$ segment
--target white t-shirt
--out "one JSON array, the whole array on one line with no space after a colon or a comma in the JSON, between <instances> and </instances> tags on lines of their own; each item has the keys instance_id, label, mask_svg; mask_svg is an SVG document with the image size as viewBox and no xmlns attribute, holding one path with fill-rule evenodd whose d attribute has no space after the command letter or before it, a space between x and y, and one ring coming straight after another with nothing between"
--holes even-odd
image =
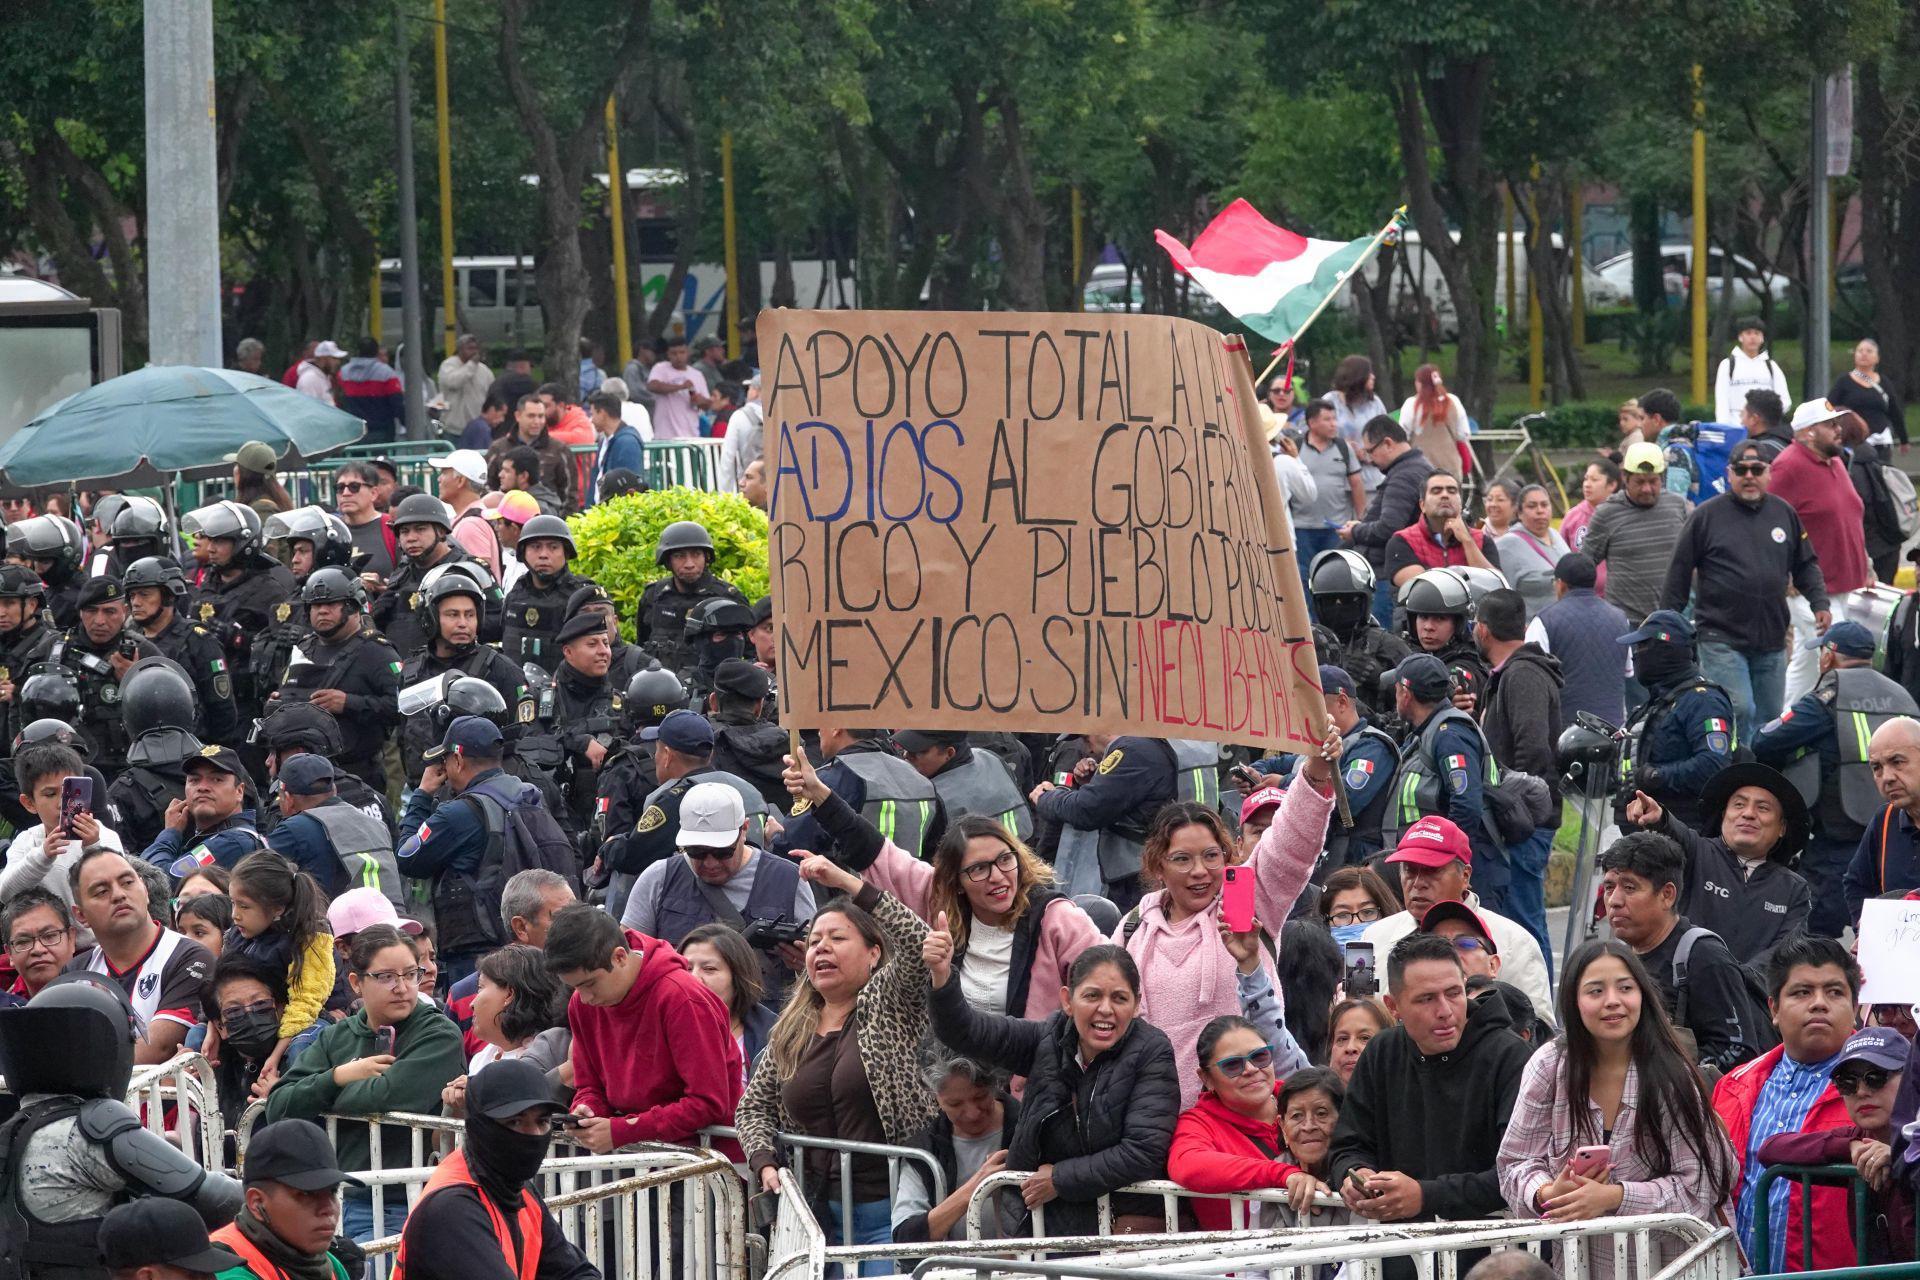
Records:
<instances>
[{"instance_id":1,"label":"white t-shirt","mask_svg":"<svg viewBox=\"0 0 1920 1280\"><path fill-rule=\"evenodd\" d=\"M1013 930L988 926L976 920L969 927L965 960L960 971L963 995L971 1007L992 1014L1005 1014L1013 944Z\"/></svg>"}]
</instances>

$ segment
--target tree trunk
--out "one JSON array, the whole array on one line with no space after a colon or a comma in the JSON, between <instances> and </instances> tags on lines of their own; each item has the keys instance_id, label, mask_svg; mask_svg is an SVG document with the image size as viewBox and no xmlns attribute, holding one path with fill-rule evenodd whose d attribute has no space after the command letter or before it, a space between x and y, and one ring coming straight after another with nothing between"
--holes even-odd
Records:
<instances>
[{"instance_id":1,"label":"tree trunk","mask_svg":"<svg viewBox=\"0 0 1920 1280\"><path fill-rule=\"evenodd\" d=\"M1001 294L1007 308L1022 311L1044 311L1048 309L1046 286L1046 212L1036 195L1033 174L1026 154L1019 104L1010 91L1002 86L993 98L998 111L1001 145L995 172L987 172L984 163L973 170L976 199L991 213L998 227L1002 266Z\"/></svg>"},{"instance_id":2,"label":"tree trunk","mask_svg":"<svg viewBox=\"0 0 1920 1280\"><path fill-rule=\"evenodd\" d=\"M650 95L650 101L658 118L673 136L680 148L686 173L676 214L676 236L675 257L659 299L648 318L646 333L665 333L675 306L684 291L686 278L699 248L699 232L705 202L704 159L697 131L690 119L669 102L657 81ZM687 322L689 339L697 335L692 331L696 320L689 315Z\"/></svg>"},{"instance_id":3,"label":"tree trunk","mask_svg":"<svg viewBox=\"0 0 1920 1280\"><path fill-rule=\"evenodd\" d=\"M1548 170L1540 181L1512 180L1526 237L1524 244L1530 287L1538 292L1545 372L1550 404L1584 398L1584 383L1572 343L1571 274L1566 251L1553 249L1552 229L1562 221L1567 185L1558 165Z\"/></svg>"}]
</instances>

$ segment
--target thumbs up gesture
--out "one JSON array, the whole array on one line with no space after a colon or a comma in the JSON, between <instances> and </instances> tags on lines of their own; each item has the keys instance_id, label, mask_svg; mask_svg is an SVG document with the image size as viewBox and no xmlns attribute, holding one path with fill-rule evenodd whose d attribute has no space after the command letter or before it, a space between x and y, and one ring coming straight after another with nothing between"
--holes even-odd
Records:
<instances>
[{"instance_id":1,"label":"thumbs up gesture","mask_svg":"<svg viewBox=\"0 0 1920 1280\"><path fill-rule=\"evenodd\" d=\"M945 987L951 975L951 964L954 951L954 940L948 929L948 915L943 911L937 914L922 944L922 958L934 988Z\"/></svg>"}]
</instances>

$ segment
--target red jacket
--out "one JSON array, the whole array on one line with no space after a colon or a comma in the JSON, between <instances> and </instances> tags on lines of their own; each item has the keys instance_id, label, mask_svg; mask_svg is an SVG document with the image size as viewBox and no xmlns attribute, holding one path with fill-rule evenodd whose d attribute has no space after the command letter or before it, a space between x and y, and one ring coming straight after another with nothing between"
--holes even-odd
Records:
<instances>
[{"instance_id":1,"label":"red jacket","mask_svg":"<svg viewBox=\"0 0 1920 1280\"><path fill-rule=\"evenodd\" d=\"M613 1117L612 1131L616 1146L644 1140L694 1145L696 1131L708 1126L731 1124L741 1091L742 1063L726 1009L668 943L625 929L628 946L641 954L641 969L624 1001L613 1007L586 1005L576 993L568 1003L577 1104L585 1104L594 1115Z\"/></svg>"},{"instance_id":2,"label":"red jacket","mask_svg":"<svg viewBox=\"0 0 1920 1280\"><path fill-rule=\"evenodd\" d=\"M1209 1091L1178 1118L1167 1162L1169 1178L1189 1190L1207 1193L1226 1193L1285 1187L1287 1179L1303 1170L1277 1157L1283 1146L1277 1121L1268 1124L1234 1112ZM1202 1230L1216 1231L1232 1229L1229 1202L1222 1200L1194 1200L1192 1207ZM1275 1083L1276 1098L1281 1084Z\"/></svg>"},{"instance_id":3,"label":"red jacket","mask_svg":"<svg viewBox=\"0 0 1920 1280\"><path fill-rule=\"evenodd\" d=\"M1728 1129L1729 1137L1741 1162L1732 1193L1736 1202L1741 1194L1750 1139L1751 1119L1764 1084L1785 1053L1785 1046L1779 1046L1741 1066L1718 1081L1713 1092L1714 1109ZM1814 1223L1813 1268L1823 1270L1856 1266L1847 1190L1842 1187L1816 1187L1812 1193ZM1799 1132L1810 1133L1851 1124L1844 1103L1830 1083L1813 1105ZM1801 1195L1795 1190L1789 1197L1785 1258L1772 1258L1769 1263L1777 1270L1802 1270L1804 1224L1802 1220Z\"/></svg>"},{"instance_id":4,"label":"red jacket","mask_svg":"<svg viewBox=\"0 0 1920 1280\"><path fill-rule=\"evenodd\" d=\"M1447 567L1463 567L1469 564L1463 544L1449 541L1444 546L1437 540L1423 515L1411 525L1396 532L1393 537L1403 540L1410 548L1416 560L1427 569ZM1484 549L1485 536L1482 530L1469 527L1468 532L1476 548Z\"/></svg>"}]
</instances>

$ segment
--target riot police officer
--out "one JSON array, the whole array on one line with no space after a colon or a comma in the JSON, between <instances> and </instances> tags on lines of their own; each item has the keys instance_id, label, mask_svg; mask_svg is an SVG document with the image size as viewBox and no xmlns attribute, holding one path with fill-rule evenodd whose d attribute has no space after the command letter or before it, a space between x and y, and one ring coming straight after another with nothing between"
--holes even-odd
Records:
<instances>
[{"instance_id":1,"label":"riot police officer","mask_svg":"<svg viewBox=\"0 0 1920 1280\"><path fill-rule=\"evenodd\" d=\"M1635 630L1617 638L1618 643L1630 645L1634 676L1648 691L1648 701L1631 713L1625 727L1629 738L1621 762L1623 786L1614 801L1621 812L1636 790L1645 792L1668 812L1698 831L1704 823L1699 797L1708 780L1734 761L1738 745L1731 701L1726 692L1703 676L1696 660L1693 625L1676 611L1656 610Z\"/></svg>"},{"instance_id":2,"label":"riot police officer","mask_svg":"<svg viewBox=\"0 0 1920 1280\"><path fill-rule=\"evenodd\" d=\"M151 556L175 560L177 552L166 510L153 499L138 495L126 495L106 526L111 543L110 549L94 560L91 576L124 576L126 569L137 560Z\"/></svg>"},{"instance_id":3,"label":"riot police officer","mask_svg":"<svg viewBox=\"0 0 1920 1280\"><path fill-rule=\"evenodd\" d=\"M1842 877L1865 831L1883 804L1866 757L1871 734L1893 717L1920 715L1920 707L1904 687L1871 668L1876 648L1873 635L1860 623L1842 620L1809 645L1820 651L1820 675L1813 689L1757 733L1752 750L1759 761L1782 770L1811 808L1815 832L1800 857L1799 870L1814 894L1808 932L1836 938L1852 920Z\"/></svg>"},{"instance_id":4,"label":"riot police officer","mask_svg":"<svg viewBox=\"0 0 1920 1280\"><path fill-rule=\"evenodd\" d=\"M273 687L251 664L253 639L265 633L279 616L279 606L293 598L295 586L291 572L265 552L260 517L252 508L229 499L189 512L182 520L182 528L208 544L209 567L189 601L191 618L211 630L227 649L236 707L243 720L256 719Z\"/></svg>"},{"instance_id":5,"label":"riot police officer","mask_svg":"<svg viewBox=\"0 0 1920 1280\"><path fill-rule=\"evenodd\" d=\"M389 519L403 560L389 579L366 584L373 594L372 613L374 623L398 652L409 655L425 647L429 639L427 623L422 613L426 575L437 567L451 563L478 564L473 555L449 540L452 519L444 503L429 494L414 494L402 500ZM478 640L484 641L498 635L498 597L490 592L485 595ZM481 564L480 572L492 577Z\"/></svg>"},{"instance_id":6,"label":"riot police officer","mask_svg":"<svg viewBox=\"0 0 1920 1280\"><path fill-rule=\"evenodd\" d=\"M27 722L15 715L17 690L31 667L45 659L57 636L43 619L44 585L31 569L21 564L0 564L0 740L11 742L20 725Z\"/></svg>"},{"instance_id":7,"label":"riot police officer","mask_svg":"<svg viewBox=\"0 0 1920 1280\"><path fill-rule=\"evenodd\" d=\"M239 723L224 647L208 629L179 615L175 606L190 594L182 569L173 560L148 556L129 565L124 582L133 621L162 654L177 663L192 678L200 707L199 734L206 741L236 745Z\"/></svg>"},{"instance_id":8,"label":"riot police officer","mask_svg":"<svg viewBox=\"0 0 1920 1280\"><path fill-rule=\"evenodd\" d=\"M1466 835L1472 847L1472 881L1483 905L1491 912L1505 915L1505 893L1511 877L1506 853L1494 827L1486 789L1497 780L1497 768L1483 734L1471 716L1453 704L1454 674L1433 654L1415 653L1389 674L1395 691L1397 713L1412 731L1401 747L1382 833L1386 844L1397 844L1401 833L1423 816L1436 815L1447 818Z\"/></svg>"},{"instance_id":9,"label":"riot police officer","mask_svg":"<svg viewBox=\"0 0 1920 1280\"><path fill-rule=\"evenodd\" d=\"M354 549L350 530L341 518L314 505L268 517L262 535L270 542L280 542L297 589L302 590L313 571L327 566L349 567ZM266 631L255 639L251 657L255 681L263 688L276 691L284 681L292 652L310 630L304 605L297 593L274 608L272 621Z\"/></svg>"},{"instance_id":10,"label":"riot police officer","mask_svg":"<svg viewBox=\"0 0 1920 1280\"><path fill-rule=\"evenodd\" d=\"M1338 666L1321 664L1320 679L1328 711L1342 739L1342 752L1337 771L1339 784L1345 789L1353 822L1351 829L1338 822L1330 823L1327 839L1327 854L1315 876L1316 883L1323 881L1326 874L1341 866L1363 863L1385 848L1383 832L1388 809L1394 795L1393 780L1398 767L1399 749L1394 739L1366 715L1353 677Z\"/></svg>"},{"instance_id":11,"label":"riot police officer","mask_svg":"<svg viewBox=\"0 0 1920 1280\"><path fill-rule=\"evenodd\" d=\"M360 580L336 566L314 571L302 592L312 630L301 648L307 662L290 667L286 681L275 696L281 701L305 700L338 718L345 746L335 763L380 792L387 787L382 757L386 736L402 720L396 703L402 664L389 642L365 621L366 594Z\"/></svg>"},{"instance_id":12,"label":"riot police officer","mask_svg":"<svg viewBox=\"0 0 1920 1280\"><path fill-rule=\"evenodd\" d=\"M567 568L578 552L570 528L562 517L542 514L526 521L520 532L515 552L526 571L515 583L506 600L502 651L518 664L533 663L551 674L561 662L556 636L567 619L567 607L576 590L591 583Z\"/></svg>"},{"instance_id":13,"label":"riot police officer","mask_svg":"<svg viewBox=\"0 0 1920 1280\"><path fill-rule=\"evenodd\" d=\"M750 650L747 636L755 623L751 607L724 597L711 597L700 601L686 613L685 627L686 649L690 656L690 665L681 673L696 704L702 706L714 686L715 671L723 663L744 658Z\"/></svg>"},{"instance_id":14,"label":"riot police officer","mask_svg":"<svg viewBox=\"0 0 1920 1280\"><path fill-rule=\"evenodd\" d=\"M772 677L765 669L745 659L736 658L721 662L712 674L705 710L715 732L714 767L746 779L771 806L783 809L790 800L783 781L784 759L789 744L786 732L764 715L773 691Z\"/></svg>"},{"instance_id":15,"label":"riot police officer","mask_svg":"<svg viewBox=\"0 0 1920 1280\"><path fill-rule=\"evenodd\" d=\"M622 724L625 740L614 747L599 771L595 816L583 838L583 858L594 859L610 834L630 832L638 818L646 797L660 786L651 739L644 738L645 731L662 723L671 712L686 709L687 693L676 675L664 670L655 659L626 685Z\"/></svg>"},{"instance_id":16,"label":"riot police officer","mask_svg":"<svg viewBox=\"0 0 1920 1280\"><path fill-rule=\"evenodd\" d=\"M210 1227L231 1222L243 1203L240 1184L218 1172L205 1169L144 1122L124 1101L134 1063L137 1019L125 993L99 974L70 973L55 979L22 1008L10 1010L0 1020L0 1070L21 1108L0 1130L0 1149L8 1161L0 1177L0 1252L15 1274L42 1280L107 1280L98 1249L99 1226L110 1209L141 1196L165 1197L190 1204Z\"/></svg>"},{"instance_id":17,"label":"riot police officer","mask_svg":"<svg viewBox=\"0 0 1920 1280\"><path fill-rule=\"evenodd\" d=\"M79 625L62 635L48 652L48 661L68 668L75 675L82 705L78 725L93 745L93 759L110 778L123 767L131 740L120 705L120 679L139 658L162 656L160 649L144 637L127 629L128 605L123 584L113 577L85 578L78 599Z\"/></svg>"},{"instance_id":18,"label":"riot police officer","mask_svg":"<svg viewBox=\"0 0 1920 1280\"><path fill-rule=\"evenodd\" d=\"M894 735L895 743L913 769L932 782L950 821L971 814L991 819L1026 843L1033 839L1032 811L1001 757L987 748L973 746L966 731L903 730ZM744 664L728 663L728 668Z\"/></svg>"},{"instance_id":19,"label":"riot police officer","mask_svg":"<svg viewBox=\"0 0 1920 1280\"><path fill-rule=\"evenodd\" d=\"M280 762L296 754L309 753L339 761L345 745L336 717L309 702L274 700L258 727L257 739L266 750L265 764L270 776L277 778ZM339 769L334 780L339 798L384 822L391 834L396 828L395 816L384 794L371 789L363 779ZM260 808L262 833L270 832L276 811L271 805Z\"/></svg>"},{"instance_id":20,"label":"riot police officer","mask_svg":"<svg viewBox=\"0 0 1920 1280\"><path fill-rule=\"evenodd\" d=\"M424 588L421 607L430 641L407 658L399 678L403 690L454 673L479 679L497 689L504 707L516 709L515 721L531 721L534 710L522 670L498 650L479 643L478 636L487 601L483 588L463 572L443 572ZM409 716L401 734L402 757L410 785L417 785L425 766L422 754L439 740L445 725L434 726L426 716Z\"/></svg>"},{"instance_id":21,"label":"riot police officer","mask_svg":"<svg viewBox=\"0 0 1920 1280\"><path fill-rule=\"evenodd\" d=\"M159 657L137 660L122 679L120 704L131 740L122 769L105 792L109 805L120 815L116 827L128 849L137 853L152 844L163 830L168 804L185 796L184 761L199 754L204 745L196 734L195 690L186 673L171 659Z\"/></svg>"},{"instance_id":22,"label":"riot police officer","mask_svg":"<svg viewBox=\"0 0 1920 1280\"><path fill-rule=\"evenodd\" d=\"M1490 671L1472 638L1472 594L1463 576L1449 569L1429 569L1408 580L1399 593L1398 602L1405 614L1408 640L1414 653L1430 653L1446 666L1454 681L1452 700L1457 709L1475 713L1483 699Z\"/></svg>"},{"instance_id":23,"label":"riot police officer","mask_svg":"<svg viewBox=\"0 0 1920 1280\"><path fill-rule=\"evenodd\" d=\"M627 644L620 635L617 608L605 588L596 583L586 583L575 590L568 598L564 615L569 619L585 610L593 610L606 620L611 648L609 678L617 687L624 688L649 664L648 655L636 645Z\"/></svg>"},{"instance_id":24,"label":"riot police officer","mask_svg":"<svg viewBox=\"0 0 1920 1280\"><path fill-rule=\"evenodd\" d=\"M597 796L597 771L604 763L619 733L624 698L606 676L612 656L605 626L598 614L584 613L564 623L557 637L562 659L551 686L540 694L535 720L558 740L562 755L561 780L576 831L587 828Z\"/></svg>"},{"instance_id":25,"label":"riot police officer","mask_svg":"<svg viewBox=\"0 0 1920 1280\"><path fill-rule=\"evenodd\" d=\"M562 791L550 771L520 748L519 733L530 725L520 717L533 715L534 705L529 700L510 705L495 685L483 679L450 673L442 677L444 683L441 700L425 712L408 718L409 729L416 719L427 722L437 742L442 740L450 722L465 715L487 719L502 731L504 750L501 768L510 777L535 785L541 792L543 801L571 840L578 841L579 833L574 827Z\"/></svg>"},{"instance_id":26,"label":"riot police officer","mask_svg":"<svg viewBox=\"0 0 1920 1280\"><path fill-rule=\"evenodd\" d=\"M39 576L46 588L45 607L58 628L70 628L77 620L78 594L83 578L81 574L83 543L81 531L74 522L58 515L39 515L17 522L6 527L6 555L9 560L32 569Z\"/></svg>"},{"instance_id":27,"label":"riot police officer","mask_svg":"<svg viewBox=\"0 0 1920 1280\"><path fill-rule=\"evenodd\" d=\"M1352 680L1364 716L1379 721L1382 711L1391 712L1393 697L1382 686L1381 679L1412 651L1404 639L1380 626L1370 612L1377 577L1364 556L1354 550L1334 549L1316 554L1309 568L1308 585L1318 619L1311 629L1320 664L1341 668Z\"/></svg>"},{"instance_id":28,"label":"riot police officer","mask_svg":"<svg viewBox=\"0 0 1920 1280\"><path fill-rule=\"evenodd\" d=\"M1061 890L1072 895L1087 893L1103 894L1124 912L1138 904L1141 896L1140 861L1148 828L1160 807L1177 798L1179 765L1173 747L1164 739L1090 732L1082 735L1091 755L1070 767L1071 787L1042 780L1029 797L1039 819L1058 828L1055 862Z\"/></svg>"},{"instance_id":29,"label":"riot police officer","mask_svg":"<svg viewBox=\"0 0 1920 1280\"><path fill-rule=\"evenodd\" d=\"M642 593L636 621L637 642L671 670L681 671L691 665L694 657L686 629L687 614L704 599L725 598L747 608L747 631L753 626L750 604L740 591L710 572L716 553L709 531L694 521L679 521L668 525L657 540L655 564L669 570L668 576L649 584Z\"/></svg>"}]
</instances>

